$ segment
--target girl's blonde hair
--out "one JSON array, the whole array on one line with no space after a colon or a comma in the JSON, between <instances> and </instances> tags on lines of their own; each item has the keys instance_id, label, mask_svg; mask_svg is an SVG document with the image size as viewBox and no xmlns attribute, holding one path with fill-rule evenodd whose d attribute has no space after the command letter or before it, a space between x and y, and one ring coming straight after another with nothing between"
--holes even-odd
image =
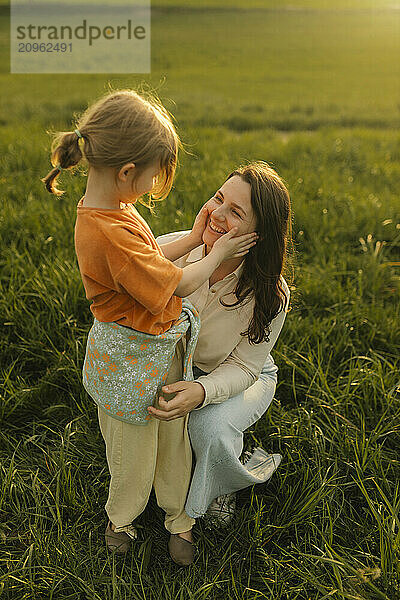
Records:
<instances>
[{"instance_id":1,"label":"girl's blonde hair","mask_svg":"<svg viewBox=\"0 0 400 600\"><path fill-rule=\"evenodd\" d=\"M110 167L116 169L116 174L123 165L129 162L135 162L137 177L150 165L158 161L160 165L160 174L155 185L149 194L150 203L139 200L151 210L154 205L153 200L163 200L168 194L172 186L177 164L178 150L181 144L170 115L158 100L150 96L146 99L133 90L125 89L106 94L86 110L75 125L82 136L82 142L76 132L56 132L52 145L51 161L54 167L42 180L45 184L48 191L59 196L65 193L55 187L56 179L60 172L58 165L63 169L74 168L84 157L92 167Z\"/></svg>"}]
</instances>

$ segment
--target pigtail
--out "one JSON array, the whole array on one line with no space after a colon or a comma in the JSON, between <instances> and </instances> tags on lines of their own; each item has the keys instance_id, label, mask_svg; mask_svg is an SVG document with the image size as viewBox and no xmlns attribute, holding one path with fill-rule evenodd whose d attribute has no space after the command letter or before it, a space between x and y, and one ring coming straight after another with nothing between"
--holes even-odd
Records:
<instances>
[{"instance_id":1,"label":"pigtail","mask_svg":"<svg viewBox=\"0 0 400 600\"><path fill-rule=\"evenodd\" d=\"M64 191L57 189L55 185L57 177L62 169L68 169L77 165L83 159L83 154L79 144L80 139L76 132L62 132L57 134L52 144L52 148L51 161L54 167L45 177L41 179L45 184L47 190L51 193L60 196L64 193ZM85 134L81 134L83 139L84 135Z\"/></svg>"}]
</instances>

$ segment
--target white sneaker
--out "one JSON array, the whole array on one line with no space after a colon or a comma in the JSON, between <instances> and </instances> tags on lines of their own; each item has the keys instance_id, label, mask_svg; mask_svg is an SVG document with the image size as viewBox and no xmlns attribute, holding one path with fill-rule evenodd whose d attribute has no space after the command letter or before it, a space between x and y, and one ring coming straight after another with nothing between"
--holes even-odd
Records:
<instances>
[{"instance_id":1,"label":"white sneaker","mask_svg":"<svg viewBox=\"0 0 400 600\"><path fill-rule=\"evenodd\" d=\"M252 452L250 451L243 451L245 452L241 455L239 460L245 465L250 459L252 456Z\"/></svg>"},{"instance_id":2,"label":"white sneaker","mask_svg":"<svg viewBox=\"0 0 400 600\"><path fill-rule=\"evenodd\" d=\"M222 495L214 499L209 506L207 510L206 515L216 520L220 525L226 525L230 523L234 515L236 506L236 492L228 494Z\"/></svg>"},{"instance_id":3,"label":"white sneaker","mask_svg":"<svg viewBox=\"0 0 400 600\"><path fill-rule=\"evenodd\" d=\"M260 482L263 482L270 478L281 462L282 456L278 454L268 454L263 448L257 447L251 452L246 450L240 458L242 463L252 475L260 479ZM230 523L234 515L236 507L236 492L228 494L222 495L214 499L209 506L204 516L207 525L212 526L213 522L223 526Z\"/></svg>"},{"instance_id":4,"label":"white sneaker","mask_svg":"<svg viewBox=\"0 0 400 600\"><path fill-rule=\"evenodd\" d=\"M244 463L244 465L249 472L255 477L260 479L260 482L264 482L268 480L276 470L281 463L282 457L280 454L268 454L262 447L257 447L250 456Z\"/></svg>"}]
</instances>

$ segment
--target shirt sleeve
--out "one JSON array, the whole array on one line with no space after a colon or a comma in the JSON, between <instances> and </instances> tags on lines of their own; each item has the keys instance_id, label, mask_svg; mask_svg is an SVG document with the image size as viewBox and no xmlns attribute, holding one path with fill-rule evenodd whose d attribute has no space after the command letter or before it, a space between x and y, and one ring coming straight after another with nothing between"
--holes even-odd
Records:
<instances>
[{"instance_id":1,"label":"shirt sleeve","mask_svg":"<svg viewBox=\"0 0 400 600\"><path fill-rule=\"evenodd\" d=\"M249 344L247 336L243 338L226 359L208 375L201 376L195 381L202 385L205 391L205 398L202 404L193 410L200 410L206 405L220 403L244 391L256 381L269 354L277 341L285 320L287 311L283 307L271 323L269 341L258 344ZM290 297L289 287L284 286L287 297L287 307Z\"/></svg>"},{"instance_id":2,"label":"shirt sleeve","mask_svg":"<svg viewBox=\"0 0 400 600\"><path fill-rule=\"evenodd\" d=\"M114 287L117 292L127 294L136 300L153 314L158 314L165 309L183 275L183 269L175 265L154 248L137 232L132 232L129 228L120 226L114 230L112 240L105 234L108 242L104 250Z\"/></svg>"},{"instance_id":3,"label":"shirt sleeve","mask_svg":"<svg viewBox=\"0 0 400 600\"><path fill-rule=\"evenodd\" d=\"M162 245L179 239L184 236L190 233L191 229L187 230L183 230L160 235L155 238L158 244L162 247Z\"/></svg>"}]
</instances>

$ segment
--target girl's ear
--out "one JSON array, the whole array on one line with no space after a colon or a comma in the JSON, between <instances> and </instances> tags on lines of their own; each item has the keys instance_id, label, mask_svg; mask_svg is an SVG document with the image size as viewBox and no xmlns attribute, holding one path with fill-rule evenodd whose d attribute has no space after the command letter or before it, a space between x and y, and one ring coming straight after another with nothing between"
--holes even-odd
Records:
<instances>
[{"instance_id":1,"label":"girl's ear","mask_svg":"<svg viewBox=\"0 0 400 600\"><path fill-rule=\"evenodd\" d=\"M135 164L133 163L126 163L126 164L122 166L117 175L118 178L124 181L126 181L131 171L135 168Z\"/></svg>"}]
</instances>

